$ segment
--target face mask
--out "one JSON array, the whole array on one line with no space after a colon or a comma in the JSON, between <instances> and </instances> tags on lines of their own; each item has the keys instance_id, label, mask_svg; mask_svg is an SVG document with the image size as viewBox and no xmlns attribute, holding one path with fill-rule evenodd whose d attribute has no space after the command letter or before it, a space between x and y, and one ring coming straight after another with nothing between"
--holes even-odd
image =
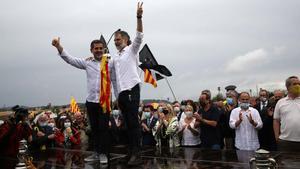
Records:
<instances>
[{"instance_id":1,"label":"face mask","mask_svg":"<svg viewBox=\"0 0 300 169\"><path fill-rule=\"evenodd\" d=\"M163 109L162 113L163 111L163 114L167 115L169 112L167 109Z\"/></svg>"},{"instance_id":2,"label":"face mask","mask_svg":"<svg viewBox=\"0 0 300 169\"><path fill-rule=\"evenodd\" d=\"M153 117L157 119L158 119L158 114L154 114Z\"/></svg>"},{"instance_id":3,"label":"face mask","mask_svg":"<svg viewBox=\"0 0 300 169\"><path fill-rule=\"evenodd\" d=\"M185 109L185 105L181 105L180 109L182 110L180 111L184 111Z\"/></svg>"},{"instance_id":4,"label":"face mask","mask_svg":"<svg viewBox=\"0 0 300 169\"><path fill-rule=\"evenodd\" d=\"M142 112L142 107L139 107L138 111L141 112Z\"/></svg>"},{"instance_id":5,"label":"face mask","mask_svg":"<svg viewBox=\"0 0 300 169\"><path fill-rule=\"evenodd\" d=\"M115 117L119 116L120 113L119 110L113 110L112 113L113 116Z\"/></svg>"},{"instance_id":6,"label":"face mask","mask_svg":"<svg viewBox=\"0 0 300 169\"><path fill-rule=\"evenodd\" d=\"M71 122L65 122L64 125L65 128L71 127Z\"/></svg>"},{"instance_id":7,"label":"face mask","mask_svg":"<svg viewBox=\"0 0 300 169\"><path fill-rule=\"evenodd\" d=\"M293 95L298 96L300 95L300 85L295 85L291 87L290 86L290 91Z\"/></svg>"},{"instance_id":8,"label":"face mask","mask_svg":"<svg viewBox=\"0 0 300 169\"><path fill-rule=\"evenodd\" d=\"M174 107L174 111L177 113L180 112L180 108L178 107Z\"/></svg>"},{"instance_id":9,"label":"face mask","mask_svg":"<svg viewBox=\"0 0 300 169\"><path fill-rule=\"evenodd\" d=\"M240 108L244 110L248 110L250 106L250 104L248 103L240 103Z\"/></svg>"},{"instance_id":10,"label":"face mask","mask_svg":"<svg viewBox=\"0 0 300 169\"><path fill-rule=\"evenodd\" d=\"M261 97L261 101L264 102L268 101L267 100L267 98L265 97Z\"/></svg>"},{"instance_id":11,"label":"face mask","mask_svg":"<svg viewBox=\"0 0 300 169\"><path fill-rule=\"evenodd\" d=\"M150 112L144 112L144 115L146 119L149 119L150 117Z\"/></svg>"},{"instance_id":12,"label":"face mask","mask_svg":"<svg viewBox=\"0 0 300 169\"><path fill-rule=\"evenodd\" d=\"M226 101L228 105L233 105L234 103L232 98L226 98Z\"/></svg>"},{"instance_id":13,"label":"face mask","mask_svg":"<svg viewBox=\"0 0 300 169\"><path fill-rule=\"evenodd\" d=\"M39 125L42 127L44 127L48 125L48 123L46 122L39 122Z\"/></svg>"},{"instance_id":14,"label":"face mask","mask_svg":"<svg viewBox=\"0 0 300 169\"><path fill-rule=\"evenodd\" d=\"M159 106L158 111L160 114L163 110L163 108L161 107L160 108Z\"/></svg>"},{"instance_id":15,"label":"face mask","mask_svg":"<svg viewBox=\"0 0 300 169\"><path fill-rule=\"evenodd\" d=\"M54 123L48 123L48 126L53 127L51 128L55 127L55 124Z\"/></svg>"},{"instance_id":16,"label":"face mask","mask_svg":"<svg viewBox=\"0 0 300 169\"><path fill-rule=\"evenodd\" d=\"M185 113L186 117L190 118L191 117L193 116L193 112L189 111L186 111Z\"/></svg>"}]
</instances>

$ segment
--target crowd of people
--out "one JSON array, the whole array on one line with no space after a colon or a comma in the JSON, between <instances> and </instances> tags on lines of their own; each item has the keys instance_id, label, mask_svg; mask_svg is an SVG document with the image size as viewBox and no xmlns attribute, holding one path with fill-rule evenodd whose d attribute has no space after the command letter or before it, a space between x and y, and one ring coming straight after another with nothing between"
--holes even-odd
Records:
<instances>
[{"instance_id":1,"label":"crowd of people","mask_svg":"<svg viewBox=\"0 0 300 169\"><path fill-rule=\"evenodd\" d=\"M209 90L203 90L200 95L198 101L186 100L181 102L165 103L167 102L145 104L141 103L139 109L139 122L142 133L141 146L148 146L169 147L174 148L179 146L186 147L198 147L217 150L224 149L255 150L260 148L272 151L281 150L285 150L294 151L298 149L293 146L289 148L288 143L290 142L294 145L299 143L299 132L297 128L300 110L299 107L299 90L300 82L298 78L294 76L286 79L287 91L287 95L282 90L276 90L272 92L262 89L257 97L250 96L250 94L246 92L239 93L234 89L227 90L226 97L217 99L213 101ZM82 112L71 113L66 110L57 114L50 111L46 111L33 115L26 109L17 106L12 109L15 111L15 116L1 124L1 142L2 150L9 154L16 154L16 147L7 149L4 138L10 140L6 143L17 143L12 138L26 138L29 142L29 149L33 151L43 151L47 149L56 147L88 150L92 150L92 146L97 146L88 138L97 136L91 134L86 113ZM112 145L123 145L128 144L127 126L117 104L113 104L113 109L109 117L109 140ZM283 145L283 147L278 147L278 143ZM278 128L277 123L281 124ZM8 126L17 126L13 128Z\"/></svg>"},{"instance_id":2,"label":"crowd of people","mask_svg":"<svg viewBox=\"0 0 300 169\"><path fill-rule=\"evenodd\" d=\"M176 149L176 147L191 147L218 150L256 150L260 148L271 151L299 151L300 137L298 120L300 119L300 82L299 78L295 76L291 76L286 81L287 94L281 90L276 90L272 92L262 89L259 93L259 97L250 96L249 92L242 92L238 93L233 86L227 88L226 97L222 97L212 100L211 94L210 90L203 90L200 95L198 101L186 100L180 102L176 101L172 103L165 102L144 104L140 102L138 116L138 121L142 136L139 142L140 146L147 146L168 147L171 149ZM13 107L14 116L4 122L1 126L0 136L1 156L16 156L18 153L18 147L20 139L27 139L30 152L43 152L49 149L56 148L86 150L93 150L98 146L94 138L99 136L92 133L88 118L87 112L78 112L72 113L66 109L58 113L54 113L50 111L46 111L35 114L31 113L26 109L18 106ZM106 139L110 142L109 146L122 145L128 145L128 127L116 101L113 105L108 121L108 135Z\"/></svg>"}]
</instances>

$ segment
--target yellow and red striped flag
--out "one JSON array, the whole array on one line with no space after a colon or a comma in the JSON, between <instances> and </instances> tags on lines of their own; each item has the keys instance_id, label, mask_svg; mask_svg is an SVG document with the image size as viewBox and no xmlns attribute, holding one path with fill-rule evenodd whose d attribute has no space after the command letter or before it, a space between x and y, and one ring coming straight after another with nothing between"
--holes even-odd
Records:
<instances>
[{"instance_id":1,"label":"yellow and red striped flag","mask_svg":"<svg viewBox=\"0 0 300 169\"><path fill-rule=\"evenodd\" d=\"M104 113L108 113L111 111L111 107L110 103L111 99L111 86L109 70L108 65L108 54L104 54L102 57L100 65L100 71L101 75L100 84L100 105L102 108Z\"/></svg>"},{"instance_id":2,"label":"yellow and red striped flag","mask_svg":"<svg viewBox=\"0 0 300 169\"><path fill-rule=\"evenodd\" d=\"M79 106L78 106L76 101L75 100L73 96L72 96L70 104L70 111L73 113L79 112L80 111Z\"/></svg>"},{"instance_id":3,"label":"yellow and red striped flag","mask_svg":"<svg viewBox=\"0 0 300 169\"><path fill-rule=\"evenodd\" d=\"M157 86L157 82L153 76L150 70L148 69L144 69L144 82L152 84L156 89Z\"/></svg>"}]
</instances>

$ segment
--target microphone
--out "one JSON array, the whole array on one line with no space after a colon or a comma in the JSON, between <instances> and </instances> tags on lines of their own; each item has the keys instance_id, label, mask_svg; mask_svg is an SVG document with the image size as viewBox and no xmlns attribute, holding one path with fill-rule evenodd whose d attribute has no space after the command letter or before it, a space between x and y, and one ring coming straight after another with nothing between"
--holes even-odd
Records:
<instances>
[{"instance_id":1,"label":"microphone","mask_svg":"<svg viewBox=\"0 0 300 169\"><path fill-rule=\"evenodd\" d=\"M121 31L121 29L119 29L114 32L112 34L109 39L107 43L107 47L112 37L116 32Z\"/></svg>"}]
</instances>

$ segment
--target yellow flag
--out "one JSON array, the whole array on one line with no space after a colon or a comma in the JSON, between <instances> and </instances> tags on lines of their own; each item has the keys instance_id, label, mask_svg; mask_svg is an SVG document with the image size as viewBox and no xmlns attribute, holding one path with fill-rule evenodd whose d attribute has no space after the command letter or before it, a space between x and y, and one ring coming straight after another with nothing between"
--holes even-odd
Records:
<instances>
[{"instance_id":1,"label":"yellow flag","mask_svg":"<svg viewBox=\"0 0 300 169\"><path fill-rule=\"evenodd\" d=\"M102 108L104 113L109 113L111 110L110 102L111 98L111 84L109 71L108 64L108 54L104 54L102 57L100 65L100 70L101 76L100 83L100 105Z\"/></svg>"}]
</instances>

